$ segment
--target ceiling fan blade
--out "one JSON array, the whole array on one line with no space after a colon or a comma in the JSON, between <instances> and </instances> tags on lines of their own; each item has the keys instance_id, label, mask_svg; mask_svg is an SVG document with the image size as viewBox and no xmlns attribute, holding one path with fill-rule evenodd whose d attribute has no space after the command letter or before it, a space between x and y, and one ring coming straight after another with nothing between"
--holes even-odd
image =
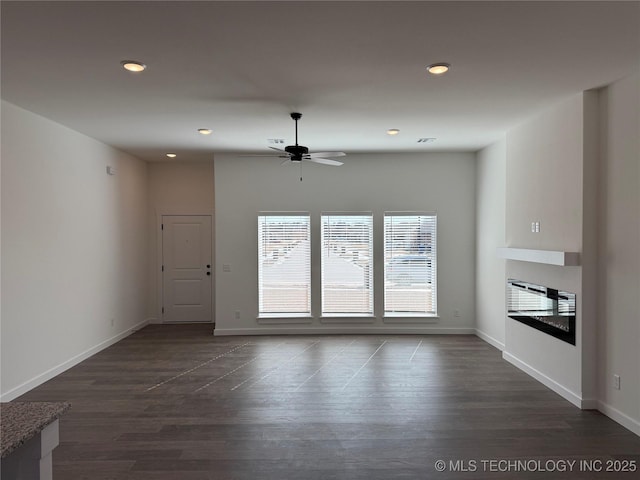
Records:
<instances>
[{"instance_id":1,"label":"ceiling fan blade","mask_svg":"<svg viewBox=\"0 0 640 480\"><path fill-rule=\"evenodd\" d=\"M337 157L346 156L346 152L316 152L305 155L305 157L311 158L326 157Z\"/></svg>"},{"instance_id":2,"label":"ceiling fan blade","mask_svg":"<svg viewBox=\"0 0 640 480\"><path fill-rule=\"evenodd\" d=\"M285 153L288 155L289 155L289 153L282 149L270 146L267 148L269 148L276 151L280 152Z\"/></svg>"},{"instance_id":3,"label":"ceiling fan blade","mask_svg":"<svg viewBox=\"0 0 640 480\"><path fill-rule=\"evenodd\" d=\"M248 154L244 155L238 155L238 157L243 157L247 158L256 157L278 158L285 158L285 156L284 155L270 154L261 154L263 155L257 154Z\"/></svg>"},{"instance_id":4,"label":"ceiling fan blade","mask_svg":"<svg viewBox=\"0 0 640 480\"><path fill-rule=\"evenodd\" d=\"M282 166L285 165L292 163L293 162L289 159L291 158L287 158L279 164Z\"/></svg>"},{"instance_id":5,"label":"ceiling fan blade","mask_svg":"<svg viewBox=\"0 0 640 480\"><path fill-rule=\"evenodd\" d=\"M343 165L343 162L338 161L324 158L320 158L315 157L311 158L304 158L304 160L309 162L327 165L335 166L339 166Z\"/></svg>"}]
</instances>

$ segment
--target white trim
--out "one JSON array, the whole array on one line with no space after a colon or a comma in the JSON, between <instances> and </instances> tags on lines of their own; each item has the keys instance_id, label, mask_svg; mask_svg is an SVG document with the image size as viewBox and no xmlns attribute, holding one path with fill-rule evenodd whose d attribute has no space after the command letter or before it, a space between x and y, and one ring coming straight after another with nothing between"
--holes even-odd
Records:
<instances>
[{"instance_id":1,"label":"white trim","mask_svg":"<svg viewBox=\"0 0 640 480\"><path fill-rule=\"evenodd\" d=\"M497 256L503 259L529 262L563 266L580 266L580 253L576 252L555 251L545 250L539 250L522 248L500 247L497 250Z\"/></svg>"},{"instance_id":2,"label":"white trim","mask_svg":"<svg viewBox=\"0 0 640 480\"><path fill-rule=\"evenodd\" d=\"M163 218L164 214L161 212L156 212L156 263L152 266L156 272L155 279L156 277L156 309L155 313L159 323L162 324L164 319L164 315L162 311L164 299L163 296L163 274L162 270L163 260Z\"/></svg>"},{"instance_id":3,"label":"white trim","mask_svg":"<svg viewBox=\"0 0 640 480\"><path fill-rule=\"evenodd\" d=\"M292 324L310 324L314 321L312 317L257 317L257 324L269 325Z\"/></svg>"},{"instance_id":4,"label":"white trim","mask_svg":"<svg viewBox=\"0 0 640 480\"><path fill-rule=\"evenodd\" d=\"M583 408L583 399L578 395L533 367L515 357L507 352L503 351L502 355L503 359L512 364L555 392L579 408Z\"/></svg>"},{"instance_id":5,"label":"white trim","mask_svg":"<svg viewBox=\"0 0 640 480\"><path fill-rule=\"evenodd\" d=\"M373 316L365 315L361 316L357 315L351 316L339 316L321 316L319 320L323 324L360 324L375 323L377 319Z\"/></svg>"},{"instance_id":6,"label":"white trim","mask_svg":"<svg viewBox=\"0 0 640 480\"><path fill-rule=\"evenodd\" d=\"M407 315L409 316L397 315L385 315L382 319L383 323L388 324L436 324L440 322L440 316L415 316Z\"/></svg>"},{"instance_id":7,"label":"white trim","mask_svg":"<svg viewBox=\"0 0 640 480\"><path fill-rule=\"evenodd\" d=\"M54 367L38 375L16 387L6 392L0 396L0 402L6 402L10 401L40 385L69 369L102 350L114 344L146 326L150 321L147 319L108 339L74 356Z\"/></svg>"},{"instance_id":8,"label":"white trim","mask_svg":"<svg viewBox=\"0 0 640 480\"><path fill-rule=\"evenodd\" d=\"M214 324L216 323L212 320L198 321L185 321L180 320L176 321L167 321L160 323L163 325L193 325Z\"/></svg>"},{"instance_id":9,"label":"white trim","mask_svg":"<svg viewBox=\"0 0 640 480\"><path fill-rule=\"evenodd\" d=\"M417 216L421 215L428 216L433 216L437 217L437 213L434 211L384 211L382 216Z\"/></svg>"},{"instance_id":10,"label":"white trim","mask_svg":"<svg viewBox=\"0 0 640 480\"><path fill-rule=\"evenodd\" d=\"M256 214L259 216L310 216L310 211L260 211Z\"/></svg>"},{"instance_id":11,"label":"white trim","mask_svg":"<svg viewBox=\"0 0 640 480\"><path fill-rule=\"evenodd\" d=\"M289 216L276 212L263 212L258 212L255 225L254 236L256 240L255 263L257 275L257 281L255 285L255 293L258 300L258 314L257 319L258 323L310 323L308 322L275 322L261 321L261 319L274 318L297 318L312 317L312 249L311 220L310 212L289 212ZM292 269L299 274L303 274L305 278L305 287L307 294L305 301L307 308L297 308L301 305L296 306L296 311L289 313L264 311L263 291L265 287L263 273L265 266L265 258L264 251L274 235L281 240L289 238L287 228L276 227L275 231L271 231L271 226L280 224L277 218L292 216L292 222L305 227L306 239L300 239L300 247L303 253L298 259L291 262L284 261L288 266L285 271ZM276 305L280 311L288 306L292 308L291 297ZM271 233L265 235L265 229Z\"/></svg>"},{"instance_id":12,"label":"white trim","mask_svg":"<svg viewBox=\"0 0 640 480\"><path fill-rule=\"evenodd\" d=\"M477 336L484 341L489 344L501 351L503 351L505 347L504 343L499 341L493 337L480 330L476 328L475 330L476 336Z\"/></svg>"},{"instance_id":13,"label":"white trim","mask_svg":"<svg viewBox=\"0 0 640 480\"><path fill-rule=\"evenodd\" d=\"M438 334L447 335L451 334L470 335L475 334L475 329L471 328L435 328L411 326L403 326L365 327L349 325L342 328L337 326L332 325L327 327L317 327L309 328L305 327L275 328L216 328L213 335L220 336L247 335L308 335L323 334L327 335L340 334L356 334L360 335L375 334L416 334L421 335Z\"/></svg>"},{"instance_id":14,"label":"white trim","mask_svg":"<svg viewBox=\"0 0 640 480\"><path fill-rule=\"evenodd\" d=\"M149 324L160 324L162 323L158 318L154 317L150 317L145 321Z\"/></svg>"},{"instance_id":15,"label":"white trim","mask_svg":"<svg viewBox=\"0 0 640 480\"><path fill-rule=\"evenodd\" d=\"M594 398L583 398L582 401L581 409L586 410L598 410L598 400Z\"/></svg>"},{"instance_id":16,"label":"white trim","mask_svg":"<svg viewBox=\"0 0 640 480\"><path fill-rule=\"evenodd\" d=\"M637 435L640 436L640 421L636 420L604 402L599 400L597 403L597 409L602 413Z\"/></svg>"},{"instance_id":17,"label":"white trim","mask_svg":"<svg viewBox=\"0 0 640 480\"><path fill-rule=\"evenodd\" d=\"M369 216L373 217L373 211L322 211L320 214L321 218L323 216Z\"/></svg>"}]
</instances>

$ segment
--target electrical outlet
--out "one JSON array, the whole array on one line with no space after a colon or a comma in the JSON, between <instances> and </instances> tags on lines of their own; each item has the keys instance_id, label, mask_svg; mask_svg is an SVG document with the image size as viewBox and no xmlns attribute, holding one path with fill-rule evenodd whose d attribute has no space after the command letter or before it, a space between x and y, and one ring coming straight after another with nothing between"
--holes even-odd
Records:
<instances>
[{"instance_id":1,"label":"electrical outlet","mask_svg":"<svg viewBox=\"0 0 640 480\"><path fill-rule=\"evenodd\" d=\"M114 327L115 323L115 319L113 317L112 319L111 317L110 322L111 327Z\"/></svg>"},{"instance_id":2,"label":"electrical outlet","mask_svg":"<svg viewBox=\"0 0 640 480\"><path fill-rule=\"evenodd\" d=\"M453 313L454 313L454 317L460 317L460 311L457 309L455 309Z\"/></svg>"},{"instance_id":3,"label":"electrical outlet","mask_svg":"<svg viewBox=\"0 0 640 480\"><path fill-rule=\"evenodd\" d=\"M227 273L231 272L231 265L229 264L223 264L222 269L223 272Z\"/></svg>"},{"instance_id":4,"label":"electrical outlet","mask_svg":"<svg viewBox=\"0 0 640 480\"><path fill-rule=\"evenodd\" d=\"M531 232L534 233L535 233L536 224L535 222L531 222Z\"/></svg>"},{"instance_id":5,"label":"electrical outlet","mask_svg":"<svg viewBox=\"0 0 640 480\"><path fill-rule=\"evenodd\" d=\"M235 319L239 320L241 315L240 312L241 311L235 311Z\"/></svg>"},{"instance_id":6,"label":"electrical outlet","mask_svg":"<svg viewBox=\"0 0 640 480\"><path fill-rule=\"evenodd\" d=\"M616 390L620 390L620 376L616 374L614 374L613 377L614 383L614 387Z\"/></svg>"}]
</instances>

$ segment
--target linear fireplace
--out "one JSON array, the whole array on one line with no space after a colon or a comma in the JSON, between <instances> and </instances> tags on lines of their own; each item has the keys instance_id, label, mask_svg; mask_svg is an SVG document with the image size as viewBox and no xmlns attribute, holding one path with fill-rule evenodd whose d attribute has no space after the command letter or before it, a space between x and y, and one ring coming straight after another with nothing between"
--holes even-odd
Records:
<instances>
[{"instance_id":1,"label":"linear fireplace","mask_svg":"<svg viewBox=\"0 0 640 480\"><path fill-rule=\"evenodd\" d=\"M507 315L511 318L571 344L575 346L576 338L575 326L576 322L576 294L562 291L551 288L513 279L509 279L507 283Z\"/></svg>"}]
</instances>

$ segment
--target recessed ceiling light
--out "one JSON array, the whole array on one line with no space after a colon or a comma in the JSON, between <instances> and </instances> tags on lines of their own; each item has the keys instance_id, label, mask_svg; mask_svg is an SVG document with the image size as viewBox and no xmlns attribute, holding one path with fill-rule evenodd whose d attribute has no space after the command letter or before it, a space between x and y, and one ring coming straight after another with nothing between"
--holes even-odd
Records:
<instances>
[{"instance_id":1,"label":"recessed ceiling light","mask_svg":"<svg viewBox=\"0 0 640 480\"><path fill-rule=\"evenodd\" d=\"M436 63L432 64L427 67L427 71L431 74L436 75L440 75L444 74L448 72L450 68L450 64L446 63Z\"/></svg>"},{"instance_id":2,"label":"recessed ceiling light","mask_svg":"<svg viewBox=\"0 0 640 480\"><path fill-rule=\"evenodd\" d=\"M146 65L140 62L132 60L125 60L120 63L123 67L123 68L131 72L135 72L135 73L144 71L146 69Z\"/></svg>"},{"instance_id":3,"label":"recessed ceiling light","mask_svg":"<svg viewBox=\"0 0 640 480\"><path fill-rule=\"evenodd\" d=\"M166 156L170 158L174 158L178 155L175 153L167 153Z\"/></svg>"},{"instance_id":4,"label":"recessed ceiling light","mask_svg":"<svg viewBox=\"0 0 640 480\"><path fill-rule=\"evenodd\" d=\"M198 132L203 135L209 135L213 132L211 131L213 130L205 128L201 128L197 130L199 131Z\"/></svg>"},{"instance_id":5,"label":"recessed ceiling light","mask_svg":"<svg viewBox=\"0 0 640 480\"><path fill-rule=\"evenodd\" d=\"M389 135L394 136L399 134L400 132L400 130L398 129L390 129L385 132Z\"/></svg>"}]
</instances>

